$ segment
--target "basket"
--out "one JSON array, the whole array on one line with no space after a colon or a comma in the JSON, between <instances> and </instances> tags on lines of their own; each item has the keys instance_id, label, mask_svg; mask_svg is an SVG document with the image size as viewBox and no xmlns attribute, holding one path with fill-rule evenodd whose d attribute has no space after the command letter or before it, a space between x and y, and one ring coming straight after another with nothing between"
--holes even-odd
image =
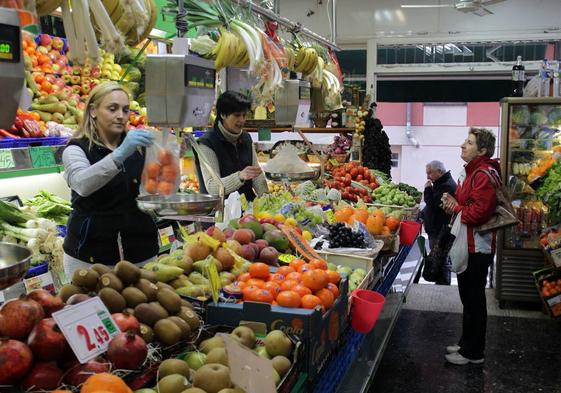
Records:
<instances>
[{"instance_id":1,"label":"basket","mask_svg":"<svg viewBox=\"0 0 561 393\"><path fill-rule=\"evenodd\" d=\"M547 282L559 282L561 279L561 270L551 267L539 270L532 273L538 293L544 305L552 319L561 319L561 291L550 292L546 292L544 284Z\"/></svg>"},{"instance_id":2,"label":"basket","mask_svg":"<svg viewBox=\"0 0 561 393\"><path fill-rule=\"evenodd\" d=\"M394 250L399 247L399 236L397 231L396 233L388 235L373 235L374 239L383 241L384 243L383 247L382 247L381 251L387 251Z\"/></svg>"},{"instance_id":3,"label":"basket","mask_svg":"<svg viewBox=\"0 0 561 393\"><path fill-rule=\"evenodd\" d=\"M348 154L346 153L342 154L332 154L331 157L332 157L339 163L346 163L347 161Z\"/></svg>"}]
</instances>

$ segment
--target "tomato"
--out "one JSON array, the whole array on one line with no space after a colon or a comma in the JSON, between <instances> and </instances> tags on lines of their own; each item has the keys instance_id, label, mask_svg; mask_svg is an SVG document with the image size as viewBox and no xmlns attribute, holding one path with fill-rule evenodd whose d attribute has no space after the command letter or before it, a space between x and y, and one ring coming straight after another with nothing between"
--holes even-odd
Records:
<instances>
[{"instance_id":1,"label":"tomato","mask_svg":"<svg viewBox=\"0 0 561 393\"><path fill-rule=\"evenodd\" d=\"M360 174L356 176L356 180L358 181L362 181L363 180L363 176L364 175Z\"/></svg>"},{"instance_id":2,"label":"tomato","mask_svg":"<svg viewBox=\"0 0 561 393\"><path fill-rule=\"evenodd\" d=\"M358 170L357 168L353 168L350 172L350 174L353 178L357 178L356 177L358 174Z\"/></svg>"},{"instance_id":3,"label":"tomato","mask_svg":"<svg viewBox=\"0 0 561 393\"><path fill-rule=\"evenodd\" d=\"M351 179L345 178L343 182L343 185L346 186L350 186L351 182Z\"/></svg>"}]
</instances>

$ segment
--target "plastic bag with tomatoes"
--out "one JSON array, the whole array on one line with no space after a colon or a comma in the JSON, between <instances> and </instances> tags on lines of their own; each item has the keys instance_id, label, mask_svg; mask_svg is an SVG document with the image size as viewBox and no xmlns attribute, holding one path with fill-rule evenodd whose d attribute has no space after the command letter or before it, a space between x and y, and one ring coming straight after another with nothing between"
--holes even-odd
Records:
<instances>
[{"instance_id":1,"label":"plastic bag with tomatoes","mask_svg":"<svg viewBox=\"0 0 561 393\"><path fill-rule=\"evenodd\" d=\"M144 194L157 194L167 196L177 193L181 178L180 173L179 158L180 146L177 140L172 134L167 131L150 131L155 135L154 143L150 146L146 148L145 162L142 177L141 192Z\"/></svg>"}]
</instances>

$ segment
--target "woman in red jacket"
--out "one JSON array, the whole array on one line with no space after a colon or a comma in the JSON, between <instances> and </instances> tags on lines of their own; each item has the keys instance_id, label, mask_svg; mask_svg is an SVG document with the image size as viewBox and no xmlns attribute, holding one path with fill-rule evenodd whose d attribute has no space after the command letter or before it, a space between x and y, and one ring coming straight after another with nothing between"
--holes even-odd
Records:
<instances>
[{"instance_id":1,"label":"woman in red jacket","mask_svg":"<svg viewBox=\"0 0 561 393\"><path fill-rule=\"evenodd\" d=\"M459 177L455 198L448 195L443 196L443 208L450 213L461 213L461 222L467 226L468 258L467 269L458 275L458 288L463 307L462 336L457 344L446 347L448 353L445 357L448 362L459 365L471 363L479 364L484 362L484 354L487 316L485 288L487 280L488 270L494 259L496 237L493 231L479 233L474 231L474 227L485 223L493 216L497 203L496 190L488 175L494 176L495 180L500 183L500 167L497 160L491 159L495 149L495 135L490 131L485 129L473 128L469 131L468 137L461 146L461 157L466 163L462 172Z\"/></svg>"}]
</instances>

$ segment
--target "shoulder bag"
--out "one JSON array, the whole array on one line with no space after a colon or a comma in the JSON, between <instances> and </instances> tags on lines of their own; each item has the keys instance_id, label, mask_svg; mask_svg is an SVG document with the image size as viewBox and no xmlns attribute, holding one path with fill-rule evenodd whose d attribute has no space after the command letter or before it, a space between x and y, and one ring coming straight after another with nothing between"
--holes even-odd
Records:
<instances>
[{"instance_id":1,"label":"shoulder bag","mask_svg":"<svg viewBox=\"0 0 561 393\"><path fill-rule=\"evenodd\" d=\"M455 236L451 232L451 224L447 224L442 227L437 238L435 243L429 253L424 259L424 264L422 276L425 281L432 282L438 281L442 276L442 272L448 264L448 256L451 248L454 242ZM455 216L453 216L451 222L453 222Z\"/></svg>"},{"instance_id":2,"label":"shoulder bag","mask_svg":"<svg viewBox=\"0 0 561 393\"><path fill-rule=\"evenodd\" d=\"M507 189L499 179L498 174L496 175L492 174L491 171L496 172L495 170L491 169L492 170L479 170L488 176L496 191L497 203L493 216L485 223L474 227L474 232L479 232L494 231L498 229L501 229L516 225L520 222L516 216L515 211L509 198ZM472 187L473 185L473 176L472 178Z\"/></svg>"}]
</instances>

